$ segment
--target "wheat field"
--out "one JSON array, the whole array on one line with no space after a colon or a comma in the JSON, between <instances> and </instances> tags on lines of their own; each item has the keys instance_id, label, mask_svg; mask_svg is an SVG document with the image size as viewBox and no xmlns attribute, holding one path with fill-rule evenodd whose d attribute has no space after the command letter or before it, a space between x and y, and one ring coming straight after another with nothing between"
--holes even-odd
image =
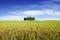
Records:
<instances>
[{"instance_id":1,"label":"wheat field","mask_svg":"<svg viewBox=\"0 0 60 40\"><path fill-rule=\"evenodd\" d=\"M0 21L0 40L60 40L60 21Z\"/></svg>"}]
</instances>

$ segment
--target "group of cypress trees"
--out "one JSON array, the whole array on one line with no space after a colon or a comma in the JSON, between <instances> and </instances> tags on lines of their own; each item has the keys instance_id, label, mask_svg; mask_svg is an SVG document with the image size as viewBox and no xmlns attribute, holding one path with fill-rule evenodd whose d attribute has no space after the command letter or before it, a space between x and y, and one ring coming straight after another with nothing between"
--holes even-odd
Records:
<instances>
[{"instance_id":1,"label":"group of cypress trees","mask_svg":"<svg viewBox=\"0 0 60 40\"><path fill-rule=\"evenodd\" d=\"M35 17L24 17L24 20L35 20Z\"/></svg>"}]
</instances>

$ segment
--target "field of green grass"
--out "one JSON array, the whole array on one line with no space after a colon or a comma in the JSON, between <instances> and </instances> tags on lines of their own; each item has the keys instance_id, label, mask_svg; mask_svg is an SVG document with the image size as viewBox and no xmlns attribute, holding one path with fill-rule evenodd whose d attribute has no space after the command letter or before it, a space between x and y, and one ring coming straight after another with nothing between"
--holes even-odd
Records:
<instances>
[{"instance_id":1,"label":"field of green grass","mask_svg":"<svg viewBox=\"0 0 60 40\"><path fill-rule=\"evenodd\" d=\"M0 21L0 40L60 40L60 21Z\"/></svg>"}]
</instances>

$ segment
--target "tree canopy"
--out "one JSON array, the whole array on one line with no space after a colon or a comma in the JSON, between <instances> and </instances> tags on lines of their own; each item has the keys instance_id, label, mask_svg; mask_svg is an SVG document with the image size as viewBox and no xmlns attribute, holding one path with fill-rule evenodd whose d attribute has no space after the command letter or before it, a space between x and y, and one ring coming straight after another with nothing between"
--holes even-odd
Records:
<instances>
[{"instance_id":1,"label":"tree canopy","mask_svg":"<svg viewBox=\"0 0 60 40\"><path fill-rule=\"evenodd\" d=\"M24 17L24 20L35 20L35 17Z\"/></svg>"}]
</instances>

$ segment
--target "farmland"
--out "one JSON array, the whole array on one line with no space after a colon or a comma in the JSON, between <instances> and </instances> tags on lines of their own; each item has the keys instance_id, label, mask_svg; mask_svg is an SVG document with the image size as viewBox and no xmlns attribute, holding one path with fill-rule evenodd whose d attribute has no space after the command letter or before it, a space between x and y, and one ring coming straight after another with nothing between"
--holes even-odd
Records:
<instances>
[{"instance_id":1,"label":"farmland","mask_svg":"<svg viewBox=\"0 0 60 40\"><path fill-rule=\"evenodd\" d=\"M60 40L60 21L0 21L0 40Z\"/></svg>"}]
</instances>

